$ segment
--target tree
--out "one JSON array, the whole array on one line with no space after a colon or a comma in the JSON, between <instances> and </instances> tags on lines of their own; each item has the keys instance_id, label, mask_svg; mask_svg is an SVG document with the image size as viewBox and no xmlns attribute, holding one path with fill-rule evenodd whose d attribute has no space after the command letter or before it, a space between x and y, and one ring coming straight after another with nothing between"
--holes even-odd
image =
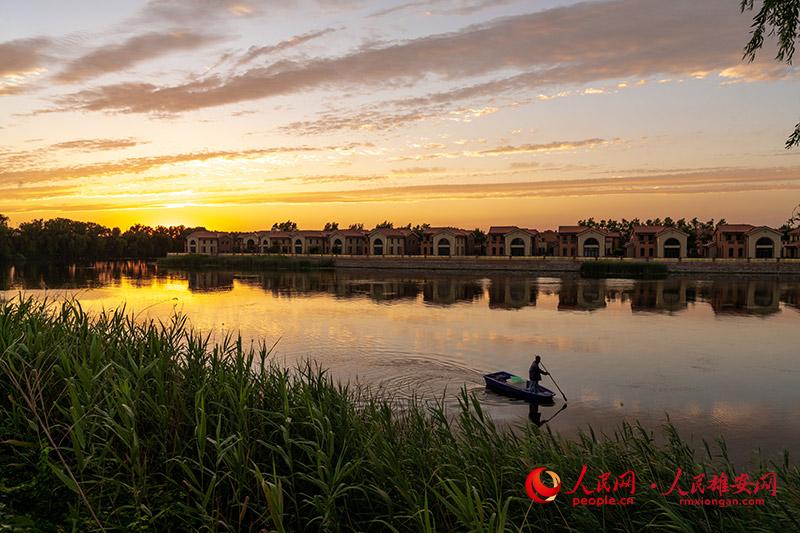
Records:
<instances>
[{"instance_id":1,"label":"tree","mask_svg":"<svg viewBox=\"0 0 800 533\"><path fill-rule=\"evenodd\" d=\"M775 59L791 65L795 49L795 42L798 36L798 26L800 22L800 0L763 0L760 7L756 12L753 18L751 37L744 49L744 58L750 62L755 60L757 51L763 47L765 35L778 35L778 49ZM800 146L800 122L798 122L785 144L786 150L795 146ZM741 0L740 8L742 12L755 10L756 0Z\"/></svg>"},{"instance_id":2,"label":"tree","mask_svg":"<svg viewBox=\"0 0 800 533\"><path fill-rule=\"evenodd\" d=\"M795 228L796 226L800 226L800 203L794 209L792 213L786 223L787 229L791 230Z\"/></svg>"},{"instance_id":3,"label":"tree","mask_svg":"<svg viewBox=\"0 0 800 533\"><path fill-rule=\"evenodd\" d=\"M335 231L339 229L339 223L337 222L326 222L323 231Z\"/></svg>"},{"instance_id":4,"label":"tree","mask_svg":"<svg viewBox=\"0 0 800 533\"><path fill-rule=\"evenodd\" d=\"M431 226L427 223L422 223L424 224L419 224L411 228L421 242L423 240L425 231L427 231Z\"/></svg>"},{"instance_id":5,"label":"tree","mask_svg":"<svg viewBox=\"0 0 800 533\"><path fill-rule=\"evenodd\" d=\"M348 229L350 230L357 231L363 231L364 229L364 224L362 223L355 223L350 225L349 225Z\"/></svg>"},{"instance_id":6,"label":"tree","mask_svg":"<svg viewBox=\"0 0 800 533\"><path fill-rule=\"evenodd\" d=\"M285 231L289 232L298 230L298 224L290 220L288 220L284 222L277 222L272 226L272 230Z\"/></svg>"},{"instance_id":7,"label":"tree","mask_svg":"<svg viewBox=\"0 0 800 533\"><path fill-rule=\"evenodd\" d=\"M477 251L476 255L485 255L486 246L487 240L487 235L480 228L476 228L471 232L473 237L475 246Z\"/></svg>"},{"instance_id":8,"label":"tree","mask_svg":"<svg viewBox=\"0 0 800 533\"><path fill-rule=\"evenodd\" d=\"M384 221L376 225L376 229L392 229L394 228L394 224L388 220L384 220Z\"/></svg>"}]
</instances>

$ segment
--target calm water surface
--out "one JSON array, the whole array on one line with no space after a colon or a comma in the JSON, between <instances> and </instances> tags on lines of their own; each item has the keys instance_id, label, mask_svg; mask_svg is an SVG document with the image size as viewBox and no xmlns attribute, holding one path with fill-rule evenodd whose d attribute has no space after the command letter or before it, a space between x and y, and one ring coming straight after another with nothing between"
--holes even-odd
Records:
<instances>
[{"instance_id":1,"label":"calm water surface","mask_svg":"<svg viewBox=\"0 0 800 533\"><path fill-rule=\"evenodd\" d=\"M338 377L387 388L399 396L444 397L451 404L462 385L477 393L497 421L513 425L529 423L529 406L484 391L482 373L503 369L525 376L533 354L540 353L570 400L562 412L563 398L552 407L542 407L538 415L555 431L570 436L591 424L596 430L610 432L624 420L638 420L654 428L669 417L696 445L723 435L736 461L748 460L758 448L772 457L785 448L800 453L800 364L800 280L769 278L674 278L658 281L605 280L511 275L472 275L355 271L263 274L257 273L163 271L142 263L99 263L91 267L9 270L0 279L3 299L13 298L21 291L39 296L76 295L88 310L112 309L122 304L142 317L165 317L177 310L187 315L195 328L216 335L239 331L244 338L278 342L274 356L289 364L305 358L314 358Z\"/></svg>"}]
</instances>

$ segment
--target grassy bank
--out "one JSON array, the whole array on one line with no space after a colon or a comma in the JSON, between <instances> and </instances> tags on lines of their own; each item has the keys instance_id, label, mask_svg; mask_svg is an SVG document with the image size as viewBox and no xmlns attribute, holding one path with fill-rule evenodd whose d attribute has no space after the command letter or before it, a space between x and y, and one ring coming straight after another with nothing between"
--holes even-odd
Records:
<instances>
[{"instance_id":1,"label":"grassy bank","mask_svg":"<svg viewBox=\"0 0 800 533\"><path fill-rule=\"evenodd\" d=\"M169 256L158 259L157 264L161 267L189 270L198 270L219 269L249 271L302 270L311 270L333 268L334 262L331 257L308 258L298 258L286 256L270 255L220 255L187 254Z\"/></svg>"},{"instance_id":2,"label":"grassy bank","mask_svg":"<svg viewBox=\"0 0 800 533\"><path fill-rule=\"evenodd\" d=\"M779 495L754 508L686 507L638 482L635 507L573 508L565 496L548 505L532 504L523 491L524 478L533 466L545 465L573 481L583 465L617 474L630 469L668 488L678 467L689 475L725 471L733 480L733 468L723 457L696 456L670 427L666 429L666 445L657 446L648 430L625 425L612 438L590 435L568 442L532 426L520 435L499 430L484 415L477 400L463 393L458 413L414 403L400 410L388 399L332 382L325 373L309 366L290 372L273 364L265 347L245 349L237 338L215 346L185 328L185 319L176 316L170 323L134 323L120 311L89 318L76 303L52 306L26 301L0 305L0 530L21 528L80 530L349 531L557 531L630 531L699 530L770 531L797 530L800 513L800 471L785 464L766 467L778 471Z\"/></svg>"},{"instance_id":3,"label":"grassy bank","mask_svg":"<svg viewBox=\"0 0 800 533\"><path fill-rule=\"evenodd\" d=\"M668 273L668 266L662 263L648 262L628 262L608 260L598 260L596 261L587 261L582 263L580 269L580 273L582 277L593 278L621 278L644 279L661 279L667 277Z\"/></svg>"}]
</instances>

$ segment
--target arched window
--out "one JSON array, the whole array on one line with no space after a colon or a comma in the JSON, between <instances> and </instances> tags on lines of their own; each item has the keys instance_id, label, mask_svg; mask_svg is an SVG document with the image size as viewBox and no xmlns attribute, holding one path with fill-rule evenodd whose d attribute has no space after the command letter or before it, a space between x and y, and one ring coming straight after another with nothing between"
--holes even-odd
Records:
<instances>
[{"instance_id":1,"label":"arched window","mask_svg":"<svg viewBox=\"0 0 800 533\"><path fill-rule=\"evenodd\" d=\"M337 239L334 240L332 248L332 253L337 255L342 253L343 246L341 240L337 238Z\"/></svg>"},{"instance_id":2,"label":"arched window","mask_svg":"<svg viewBox=\"0 0 800 533\"><path fill-rule=\"evenodd\" d=\"M756 258L774 258L774 241L768 237L762 237L757 240L756 245Z\"/></svg>"},{"instance_id":3,"label":"arched window","mask_svg":"<svg viewBox=\"0 0 800 533\"><path fill-rule=\"evenodd\" d=\"M295 242L295 254L302 254L303 252L303 245L301 240L297 239Z\"/></svg>"},{"instance_id":4,"label":"arched window","mask_svg":"<svg viewBox=\"0 0 800 533\"><path fill-rule=\"evenodd\" d=\"M679 258L681 254L681 246L679 240L675 238L670 238L665 241L664 248L664 257L669 258Z\"/></svg>"},{"instance_id":5,"label":"arched window","mask_svg":"<svg viewBox=\"0 0 800 533\"><path fill-rule=\"evenodd\" d=\"M250 238L251 239L248 239L246 244L246 248L249 253L254 253L256 250L256 243L254 239Z\"/></svg>"},{"instance_id":6,"label":"arched window","mask_svg":"<svg viewBox=\"0 0 800 533\"><path fill-rule=\"evenodd\" d=\"M517 237L512 240L510 246L510 256L525 256L525 246L524 242L522 238Z\"/></svg>"},{"instance_id":7,"label":"arched window","mask_svg":"<svg viewBox=\"0 0 800 533\"><path fill-rule=\"evenodd\" d=\"M384 247L382 239L378 238L374 240L373 247L373 255L383 255L383 251Z\"/></svg>"},{"instance_id":8,"label":"arched window","mask_svg":"<svg viewBox=\"0 0 800 533\"><path fill-rule=\"evenodd\" d=\"M193 238L189 243L189 252L192 253L196 253L197 249L196 242Z\"/></svg>"},{"instance_id":9,"label":"arched window","mask_svg":"<svg viewBox=\"0 0 800 533\"><path fill-rule=\"evenodd\" d=\"M583 252L583 256L588 257L599 257L599 243L596 238L590 237L584 241Z\"/></svg>"},{"instance_id":10,"label":"arched window","mask_svg":"<svg viewBox=\"0 0 800 533\"><path fill-rule=\"evenodd\" d=\"M439 241L437 251L437 255L442 256L451 256L451 245L449 239L444 238Z\"/></svg>"}]
</instances>

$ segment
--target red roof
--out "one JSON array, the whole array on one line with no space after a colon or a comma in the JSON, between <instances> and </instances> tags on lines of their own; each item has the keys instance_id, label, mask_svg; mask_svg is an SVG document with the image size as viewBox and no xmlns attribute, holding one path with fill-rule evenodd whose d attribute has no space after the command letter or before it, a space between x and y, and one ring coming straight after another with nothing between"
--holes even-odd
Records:
<instances>
[{"instance_id":1,"label":"red roof","mask_svg":"<svg viewBox=\"0 0 800 533\"><path fill-rule=\"evenodd\" d=\"M291 238L294 234L291 232L282 231L278 230L272 230L268 232L266 232L266 236L267 236L271 238Z\"/></svg>"},{"instance_id":2,"label":"red roof","mask_svg":"<svg viewBox=\"0 0 800 533\"><path fill-rule=\"evenodd\" d=\"M345 237L366 237L366 231L356 230L337 230L330 233L329 236L337 235Z\"/></svg>"},{"instance_id":3,"label":"red roof","mask_svg":"<svg viewBox=\"0 0 800 533\"><path fill-rule=\"evenodd\" d=\"M448 232L458 236L468 236L471 232L463 229L451 227L432 227L425 230L425 234L434 234L444 232Z\"/></svg>"},{"instance_id":4,"label":"red roof","mask_svg":"<svg viewBox=\"0 0 800 533\"><path fill-rule=\"evenodd\" d=\"M409 229L405 228L376 228L369 233L374 233L379 232L387 236L400 237L407 237L415 235L413 231Z\"/></svg>"},{"instance_id":5,"label":"red roof","mask_svg":"<svg viewBox=\"0 0 800 533\"><path fill-rule=\"evenodd\" d=\"M201 238L217 238L221 235L217 232L212 232L203 230L199 230L191 233L186 237Z\"/></svg>"},{"instance_id":6,"label":"red roof","mask_svg":"<svg viewBox=\"0 0 800 533\"><path fill-rule=\"evenodd\" d=\"M491 226L489 229L488 234L505 234L515 230L520 229L516 226Z\"/></svg>"},{"instance_id":7,"label":"red roof","mask_svg":"<svg viewBox=\"0 0 800 533\"><path fill-rule=\"evenodd\" d=\"M755 226L748 224L723 224L717 226L716 231L723 232L728 232L735 233L740 232L744 233L752 230Z\"/></svg>"},{"instance_id":8,"label":"red roof","mask_svg":"<svg viewBox=\"0 0 800 533\"><path fill-rule=\"evenodd\" d=\"M589 230L592 230L603 234L607 234L607 232L600 228L596 228L585 226L559 226L558 233L561 234L579 234Z\"/></svg>"},{"instance_id":9,"label":"red roof","mask_svg":"<svg viewBox=\"0 0 800 533\"><path fill-rule=\"evenodd\" d=\"M326 237L328 233L320 230L301 230L293 233L298 234L304 237L317 237L322 238Z\"/></svg>"},{"instance_id":10,"label":"red roof","mask_svg":"<svg viewBox=\"0 0 800 533\"><path fill-rule=\"evenodd\" d=\"M639 226L635 226L631 229L635 233L650 234L655 234L659 233L667 228L662 225L641 225Z\"/></svg>"},{"instance_id":11,"label":"red roof","mask_svg":"<svg viewBox=\"0 0 800 533\"><path fill-rule=\"evenodd\" d=\"M519 231L526 232L532 234L536 234L539 232L534 229L521 228L517 226L493 226L489 228L488 234L496 234L505 235L514 231Z\"/></svg>"}]
</instances>

